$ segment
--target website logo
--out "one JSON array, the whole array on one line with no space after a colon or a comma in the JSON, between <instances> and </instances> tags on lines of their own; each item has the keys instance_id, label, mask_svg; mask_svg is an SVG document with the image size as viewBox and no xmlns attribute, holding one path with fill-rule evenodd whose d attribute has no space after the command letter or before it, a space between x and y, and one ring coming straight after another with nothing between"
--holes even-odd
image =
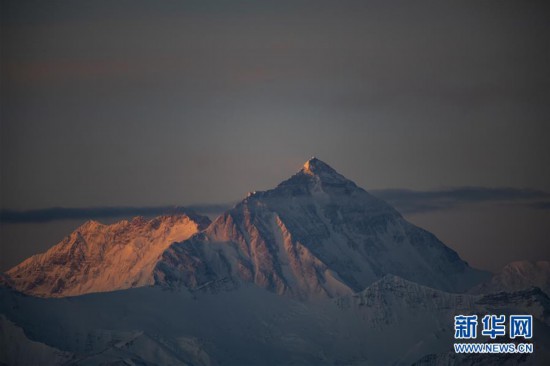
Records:
<instances>
[{"instance_id":1,"label":"website logo","mask_svg":"<svg viewBox=\"0 0 550 366\"><path fill-rule=\"evenodd\" d=\"M506 315L500 315L491 314L483 316L480 323L478 320L478 315L458 315L454 317L454 338L458 340L473 340L478 338L478 325L481 324L481 337L486 337L492 342L473 343L455 343L454 348L456 353L533 353L534 348L532 343L516 343L512 342L504 343L496 343L492 341L500 337L506 337L507 333L510 340L518 338L532 339L533 335L533 320L531 315L510 315L508 324L506 321Z\"/></svg>"}]
</instances>

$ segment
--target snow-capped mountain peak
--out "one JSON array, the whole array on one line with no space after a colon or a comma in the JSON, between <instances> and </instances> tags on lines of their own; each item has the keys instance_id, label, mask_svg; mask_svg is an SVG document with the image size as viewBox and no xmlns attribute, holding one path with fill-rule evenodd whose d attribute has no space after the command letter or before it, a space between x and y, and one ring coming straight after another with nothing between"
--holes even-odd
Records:
<instances>
[{"instance_id":1,"label":"snow-capped mountain peak","mask_svg":"<svg viewBox=\"0 0 550 366\"><path fill-rule=\"evenodd\" d=\"M447 247L433 235L409 223L389 204L373 196L320 160L313 158L306 162L300 171L271 190L255 192L218 218L207 230L185 242L174 244L165 253L156 268L155 277L158 284L181 285L193 289L223 280L234 283L251 282L280 294L288 294L299 297L334 297L361 290L387 274L394 274L409 280L444 290L464 291L480 281L484 274L469 267L454 251Z\"/></svg>"},{"instance_id":2,"label":"snow-capped mountain peak","mask_svg":"<svg viewBox=\"0 0 550 366\"><path fill-rule=\"evenodd\" d=\"M228 284L251 283L279 294L300 298L335 297L360 291L387 274L397 275L407 280L447 291L463 291L480 282L485 274L470 267L432 234L409 223L389 204L373 196L320 160L313 157L294 175L270 190L251 194L211 223L203 217L184 215L163 216L149 221L139 217L109 225L91 221L84 224L63 241L45 253L30 258L7 273L10 283L18 290L41 296L65 296L157 284L163 286L183 286L193 290L207 288L220 283Z\"/></svg>"}]
</instances>

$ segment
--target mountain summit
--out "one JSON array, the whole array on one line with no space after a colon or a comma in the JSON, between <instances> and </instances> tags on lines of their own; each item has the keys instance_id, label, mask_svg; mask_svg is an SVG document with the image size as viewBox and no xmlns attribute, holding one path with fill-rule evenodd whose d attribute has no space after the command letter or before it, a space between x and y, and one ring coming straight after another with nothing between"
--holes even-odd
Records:
<instances>
[{"instance_id":1,"label":"mountain summit","mask_svg":"<svg viewBox=\"0 0 550 366\"><path fill-rule=\"evenodd\" d=\"M485 274L473 269L460 259L457 253L447 247L432 234L409 223L391 206L370 194L317 158L312 158L304 164L300 171L271 190L253 193L214 221L205 231L183 242L175 244L165 251L155 270L155 280L157 284L200 288L221 282L237 285L242 282L249 282L278 293L302 298L339 296L359 291L389 273L418 283L445 290L464 291L480 281Z\"/></svg>"},{"instance_id":2,"label":"mountain summit","mask_svg":"<svg viewBox=\"0 0 550 366\"><path fill-rule=\"evenodd\" d=\"M303 167L301 171L305 174L321 176L327 178L335 178L345 180L345 178L338 173L332 168L327 164L323 162L315 157L313 157L305 163L304 163Z\"/></svg>"},{"instance_id":3,"label":"mountain summit","mask_svg":"<svg viewBox=\"0 0 550 366\"><path fill-rule=\"evenodd\" d=\"M327 164L314 157L304 163L304 164L301 170L289 179L281 183L279 187L287 185L302 184L307 184L307 182L314 182L318 183L322 182L326 184L350 184L355 186L355 184L340 174Z\"/></svg>"}]
</instances>

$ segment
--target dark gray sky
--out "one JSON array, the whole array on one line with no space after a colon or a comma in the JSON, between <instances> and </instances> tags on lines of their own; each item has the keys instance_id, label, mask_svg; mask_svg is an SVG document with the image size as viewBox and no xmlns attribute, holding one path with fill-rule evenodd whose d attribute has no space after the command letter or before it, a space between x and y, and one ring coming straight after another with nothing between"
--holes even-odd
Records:
<instances>
[{"instance_id":1,"label":"dark gray sky","mask_svg":"<svg viewBox=\"0 0 550 366\"><path fill-rule=\"evenodd\" d=\"M314 154L366 189L402 188L424 190L466 186L527 188L550 192L550 7L546 1L399 2L395 1L274 1L70 1L1 1L0 107L1 209L21 210L52 207L137 206L232 202L252 190L268 189L295 172L307 158ZM447 227L469 228L468 214L454 212L456 223L429 228L445 234L460 254L461 246L506 240L510 232L496 239L487 234L511 225L476 226L466 244ZM548 210L538 210L535 228L538 239L535 249L547 245ZM431 227L442 215L422 223Z\"/></svg>"}]
</instances>

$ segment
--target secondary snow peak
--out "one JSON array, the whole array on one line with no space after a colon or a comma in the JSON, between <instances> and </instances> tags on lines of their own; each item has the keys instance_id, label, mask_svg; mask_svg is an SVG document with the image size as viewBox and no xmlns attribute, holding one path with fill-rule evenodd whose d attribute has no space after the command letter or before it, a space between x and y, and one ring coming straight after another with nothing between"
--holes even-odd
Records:
<instances>
[{"instance_id":1,"label":"secondary snow peak","mask_svg":"<svg viewBox=\"0 0 550 366\"><path fill-rule=\"evenodd\" d=\"M59 297L79 295L94 292L110 291L149 285L153 283L153 269L162 254L172 243L184 240L207 227L210 222L208 218L191 213L187 214L179 213L157 217L149 220L142 217L135 217L131 221L125 220L108 225L104 225L96 221L89 221L79 227L62 241L44 253L33 256L8 271L3 282L27 294L46 297Z\"/></svg>"}]
</instances>

